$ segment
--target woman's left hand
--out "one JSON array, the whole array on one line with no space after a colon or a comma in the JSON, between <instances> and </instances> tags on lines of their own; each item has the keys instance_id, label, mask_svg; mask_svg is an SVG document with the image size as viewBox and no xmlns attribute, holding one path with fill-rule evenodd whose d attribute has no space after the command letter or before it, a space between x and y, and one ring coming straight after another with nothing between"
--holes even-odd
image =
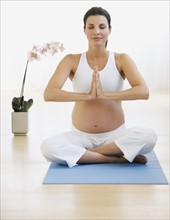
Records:
<instances>
[{"instance_id":1,"label":"woman's left hand","mask_svg":"<svg viewBox=\"0 0 170 220\"><path fill-rule=\"evenodd\" d=\"M100 80L100 76L98 71L98 67L96 65L94 68L94 72L96 87L96 98L100 98L99 99L103 98L103 92Z\"/></svg>"}]
</instances>

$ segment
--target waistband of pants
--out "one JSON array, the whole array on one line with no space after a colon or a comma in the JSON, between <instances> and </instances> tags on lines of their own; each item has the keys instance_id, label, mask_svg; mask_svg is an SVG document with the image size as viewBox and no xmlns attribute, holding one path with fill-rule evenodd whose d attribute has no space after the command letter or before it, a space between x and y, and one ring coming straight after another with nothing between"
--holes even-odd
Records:
<instances>
[{"instance_id":1,"label":"waistband of pants","mask_svg":"<svg viewBox=\"0 0 170 220\"><path fill-rule=\"evenodd\" d=\"M72 125L72 131L75 131L85 136L91 137L89 136L93 137L91 136L95 137L94 136L98 137L102 137L100 138L107 136L118 133L119 132L125 130L125 124L122 124L122 125L115 129L111 131L102 133L87 133L80 130L74 127L74 125Z\"/></svg>"}]
</instances>

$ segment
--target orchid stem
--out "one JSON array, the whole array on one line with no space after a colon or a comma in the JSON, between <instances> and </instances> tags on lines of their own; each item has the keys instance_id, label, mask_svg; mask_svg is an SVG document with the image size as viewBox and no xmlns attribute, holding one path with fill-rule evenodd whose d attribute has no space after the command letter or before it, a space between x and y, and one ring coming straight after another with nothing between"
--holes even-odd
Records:
<instances>
[{"instance_id":1,"label":"orchid stem","mask_svg":"<svg viewBox=\"0 0 170 220\"><path fill-rule=\"evenodd\" d=\"M25 71L23 80L22 85L20 96L20 98L23 96L24 92L24 88L26 76L28 64L29 63L29 59L27 59L27 61Z\"/></svg>"}]
</instances>

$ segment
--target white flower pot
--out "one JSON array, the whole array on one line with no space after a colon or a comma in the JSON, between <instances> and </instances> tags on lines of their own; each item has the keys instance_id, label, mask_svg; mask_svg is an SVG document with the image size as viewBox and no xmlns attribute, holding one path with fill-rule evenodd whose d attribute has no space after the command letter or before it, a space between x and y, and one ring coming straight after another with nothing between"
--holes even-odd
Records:
<instances>
[{"instance_id":1,"label":"white flower pot","mask_svg":"<svg viewBox=\"0 0 170 220\"><path fill-rule=\"evenodd\" d=\"M28 132L28 127L29 129L28 122L28 112L12 112L12 133L15 135L26 135Z\"/></svg>"}]
</instances>

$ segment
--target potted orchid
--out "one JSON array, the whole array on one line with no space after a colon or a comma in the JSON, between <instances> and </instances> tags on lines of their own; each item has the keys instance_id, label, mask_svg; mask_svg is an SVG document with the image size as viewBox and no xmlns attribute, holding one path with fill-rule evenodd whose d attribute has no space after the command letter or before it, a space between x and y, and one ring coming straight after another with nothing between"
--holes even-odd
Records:
<instances>
[{"instance_id":1,"label":"potted orchid","mask_svg":"<svg viewBox=\"0 0 170 220\"><path fill-rule=\"evenodd\" d=\"M28 101L24 100L24 89L27 72L29 62L36 60L36 61L40 60L40 56L49 54L54 55L55 53L62 52L64 49L64 47L62 43L56 42L51 42L43 45L33 45L33 46L32 50L28 52L28 56L25 69L20 95L19 97L14 97L12 100L12 107L14 111L12 113L12 133L14 133L14 135L26 135L28 131L28 111L32 105L33 103L33 99L29 99Z\"/></svg>"}]
</instances>

